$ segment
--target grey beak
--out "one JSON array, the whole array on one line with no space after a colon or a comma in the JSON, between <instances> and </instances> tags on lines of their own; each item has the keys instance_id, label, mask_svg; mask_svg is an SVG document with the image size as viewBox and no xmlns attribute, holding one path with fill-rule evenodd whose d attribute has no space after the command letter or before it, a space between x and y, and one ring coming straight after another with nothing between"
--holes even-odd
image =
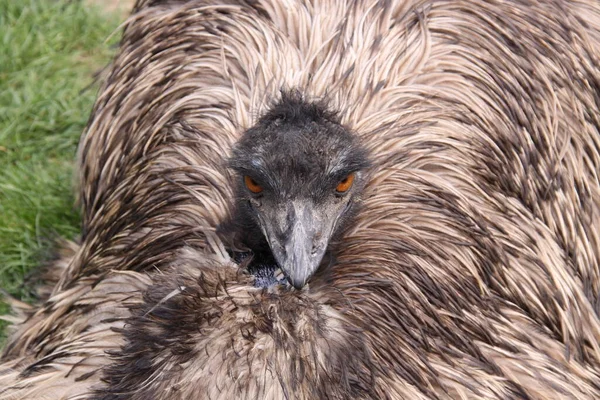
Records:
<instances>
[{"instance_id":1,"label":"grey beak","mask_svg":"<svg viewBox=\"0 0 600 400\"><path fill-rule=\"evenodd\" d=\"M318 269L327 248L333 229L333 222L323 213L317 211L315 205L308 201L298 201L290 204L284 209L279 210L276 217L270 221L278 221L277 226L266 226L265 233L275 259L279 266L283 271L291 285L298 289L302 288Z\"/></svg>"}]
</instances>

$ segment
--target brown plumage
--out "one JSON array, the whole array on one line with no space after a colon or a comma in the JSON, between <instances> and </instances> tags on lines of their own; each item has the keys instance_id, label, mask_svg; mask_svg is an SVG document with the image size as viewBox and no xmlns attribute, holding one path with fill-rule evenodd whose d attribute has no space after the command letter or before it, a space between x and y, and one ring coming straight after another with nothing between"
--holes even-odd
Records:
<instances>
[{"instance_id":1,"label":"brown plumage","mask_svg":"<svg viewBox=\"0 0 600 400\"><path fill-rule=\"evenodd\" d=\"M594 0L386 1L301 0L159 1L139 0L127 24L121 47L99 96L80 146L80 199L84 222L80 244L62 259L50 299L28 311L5 348L0 366L0 399L323 399L600 399L600 179L600 67L600 4ZM306 99L324 101L368 148L372 164L367 171L361 210L332 248L336 251L300 291L284 286L254 287L253 278L231 259L215 230L231 214L234 184L224 163L236 142L279 97L281 89L299 91Z\"/></svg>"}]
</instances>

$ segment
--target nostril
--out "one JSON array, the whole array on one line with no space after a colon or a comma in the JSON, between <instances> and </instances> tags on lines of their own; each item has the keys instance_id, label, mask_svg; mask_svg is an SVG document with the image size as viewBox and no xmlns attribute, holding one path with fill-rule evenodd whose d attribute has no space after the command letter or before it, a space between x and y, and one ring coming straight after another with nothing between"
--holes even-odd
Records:
<instances>
[{"instance_id":1,"label":"nostril","mask_svg":"<svg viewBox=\"0 0 600 400\"><path fill-rule=\"evenodd\" d=\"M321 242L322 234L321 230L314 235L311 251L311 255L314 256L317 254L321 246L320 244Z\"/></svg>"},{"instance_id":2,"label":"nostril","mask_svg":"<svg viewBox=\"0 0 600 400\"><path fill-rule=\"evenodd\" d=\"M278 241L279 242L283 243L290 235L289 229L284 231L275 233L275 236Z\"/></svg>"},{"instance_id":3,"label":"nostril","mask_svg":"<svg viewBox=\"0 0 600 400\"><path fill-rule=\"evenodd\" d=\"M311 256L315 256L318 252L320 248L318 239L316 237L315 240L313 243L311 250Z\"/></svg>"}]
</instances>

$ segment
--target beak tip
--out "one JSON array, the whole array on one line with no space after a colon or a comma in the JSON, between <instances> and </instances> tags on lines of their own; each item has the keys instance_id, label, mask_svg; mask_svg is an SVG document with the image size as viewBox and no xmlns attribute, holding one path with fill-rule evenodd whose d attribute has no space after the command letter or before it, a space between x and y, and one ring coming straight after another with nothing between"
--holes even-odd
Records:
<instances>
[{"instance_id":1,"label":"beak tip","mask_svg":"<svg viewBox=\"0 0 600 400\"><path fill-rule=\"evenodd\" d=\"M300 279L289 277L288 276L288 280L291 285L297 290L301 290L306 284L306 280L304 279Z\"/></svg>"}]
</instances>

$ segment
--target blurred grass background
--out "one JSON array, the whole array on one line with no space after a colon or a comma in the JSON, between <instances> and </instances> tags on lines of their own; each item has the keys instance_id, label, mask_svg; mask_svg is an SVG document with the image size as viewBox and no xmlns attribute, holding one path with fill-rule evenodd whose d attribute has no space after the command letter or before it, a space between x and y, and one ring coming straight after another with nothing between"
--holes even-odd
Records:
<instances>
[{"instance_id":1,"label":"blurred grass background","mask_svg":"<svg viewBox=\"0 0 600 400\"><path fill-rule=\"evenodd\" d=\"M79 229L79 216L74 206L73 173L75 155L78 139L88 119L98 88L93 75L109 62L119 38L118 32L108 41L126 15L115 10L115 2L96 3L73 0L0 0L0 287L15 297L28 300L27 288L23 286L23 277L51 253L52 242L58 235L68 238L75 238ZM5 333L5 323L0 321L0 345ZM0 314L9 311L5 303L0 303Z\"/></svg>"}]
</instances>

